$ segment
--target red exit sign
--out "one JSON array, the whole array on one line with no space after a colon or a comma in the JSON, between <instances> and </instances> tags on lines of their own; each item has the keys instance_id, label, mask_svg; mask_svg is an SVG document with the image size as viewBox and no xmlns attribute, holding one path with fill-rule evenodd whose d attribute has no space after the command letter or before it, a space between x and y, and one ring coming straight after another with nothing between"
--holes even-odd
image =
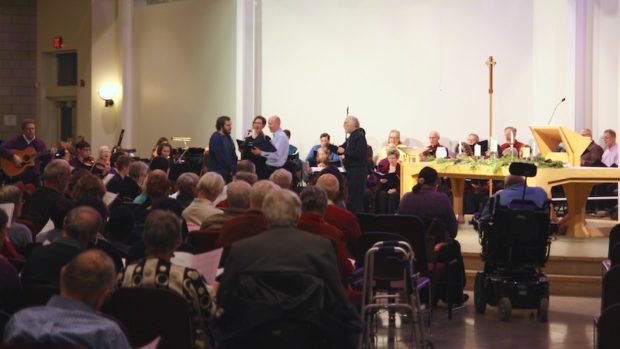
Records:
<instances>
[{"instance_id":1,"label":"red exit sign","mask_svg":"<svg viewBox=\"0 0 620 349\"><path fill-rule=\"evenodd\" d=\"M53 47L56 48L64 48L65 46L63 42L63 41L62 37L55 37L53 40Z\"/></svg>"}]
</instances>

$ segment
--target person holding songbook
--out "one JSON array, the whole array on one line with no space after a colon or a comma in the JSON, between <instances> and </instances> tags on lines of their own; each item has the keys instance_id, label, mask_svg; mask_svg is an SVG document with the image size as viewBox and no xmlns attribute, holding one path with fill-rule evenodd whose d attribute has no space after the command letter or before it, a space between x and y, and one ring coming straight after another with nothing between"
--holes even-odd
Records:
<instances>
[{"instance_id":1,"label":"person holding songbook","mask_svg":"<svg viewBox=\"0 0 620 349\"><path fill-rule=\"evenodd\" d=\"M399 159L400 153L396 148L392 148L387 152L387 157L380 162L377 168L377 173L379 177L379 189L376 196L377 204L377 214L392 214L397 211L400 198L400 168Z\"/></svg>"},{"instance_id":2,"label":"person holding songbook","mask_svg":"<svg viewBox=\"0 0 620 349\"><path fill-rule=\"evenodd\" d=\"M394 129L389 132L388 143L380 150L377 156L376 163L378 166L380 162L388 157L388 153L391 149L395 149L399 152L399 156L403 156L406 155L404 151L400 149L403 145L401 139L400 131Z\"/></svg>"},{"instance_id":3,"label":"person holding songbook","mask_svg":"<svg viewBox=\"0 0 620 349\"><path fill-rule=\"evenodd\" d=\"M429 158L440 157L447 157L449 152L448 153L448 149L439 143L440 135L438 131L432 130L434 131L429 132L429 145L425 149L422 154L422 160L425 161ZM443 149L438 152L439 149ZM440 154L443 152L445 154Z\"/></svg>"},{"instance_id":4,"label":"person holding songbook","mask_svg":"<svg viewBox=\"0 0 620 349\"><path fill-rule=\"evenodd\" d=\"M266 179L268 178L266 162L266 158L259 155L254 155L252 152L253 144L255 143L260 144L271 139L262 132L267 123L266 119L263 116L259 115L254 118L251 130L249 130L248 135L242 142L236 141L238 142L242 160L250 160L255 166L257 175L259 179Z\"/></svg>"}]
</instances>

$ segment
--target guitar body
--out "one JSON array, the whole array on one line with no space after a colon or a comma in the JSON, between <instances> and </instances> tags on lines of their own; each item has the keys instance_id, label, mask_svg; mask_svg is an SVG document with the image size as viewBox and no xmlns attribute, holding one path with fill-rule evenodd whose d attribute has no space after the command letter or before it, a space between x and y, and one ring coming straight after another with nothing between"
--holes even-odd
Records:
<instances>
[{"instance_id":1,"label":"guitar body","mask_svg":"<svg viewBox=\"0 0 620 349\"><path fill-rule=\"evenodd\" d=\"M35 165L35 160L40 156L49 151L46 151L39 153L32 147L28 147L23 150L10 150L11 154L16 154L22 158L24 162L21 167L16 166L12 159L7 159L3 157L0 157L0 164L5 175L10 177L14 177L18 176L23 173L24 170Z\"/></svg>"}]
</instances>

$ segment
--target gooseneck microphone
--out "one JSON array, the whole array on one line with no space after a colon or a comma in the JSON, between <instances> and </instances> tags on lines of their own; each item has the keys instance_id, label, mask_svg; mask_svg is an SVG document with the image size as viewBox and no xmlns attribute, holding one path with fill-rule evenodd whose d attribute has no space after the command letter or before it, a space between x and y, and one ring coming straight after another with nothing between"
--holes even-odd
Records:
<instances>
[{"instance_id":1,"label":"gooseneck microphone","mask_svg":"<svg viewBox=\"0 0 620 349\"><path fill-rule=\"evenodd\" d=\"M556 105L548 121L547 125L550 125L551 122L559 105L565 101L566 99L567 98L562 98Z\"/></svg>"}]
</instances>

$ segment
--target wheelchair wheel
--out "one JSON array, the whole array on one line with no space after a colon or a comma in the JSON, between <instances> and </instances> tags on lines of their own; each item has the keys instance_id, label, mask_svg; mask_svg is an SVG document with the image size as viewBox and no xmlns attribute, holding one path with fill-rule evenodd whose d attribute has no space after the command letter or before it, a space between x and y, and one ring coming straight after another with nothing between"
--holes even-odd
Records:
<instances>
[{"instance_id":1,"label":"wheelchair wheel","mask_svg":"<svg viewBox=\"0 0 620 349\"><path fill-rule=\"evenodd\" d=\"M501 297L498 303L498 307L497 311L498 317L501 321L509 321L511 317L511 309L512 311L511 303L510 299L507 297Z\"/></svg>"},{"instance_id":2,"label":"wheelchair wheel","mask_svg":"<svg viewBox=\"0 0 620 349\"><path fill-rule=\"evenodd\" d=\"M478 272L476 275L474 287L474 304L476 313L480 314L484 314L486 309L486 290L484 284L484 273Z\"/></svg>"},{"instance_id":3,"label":"wheelchair wheel","mask_svg":"<svg viewBox=\"0 0 620 349\"><path fill-rule=\"evenodd\" d=\"M547 321L548 317L549 299L547 298L541 298L539 302L539 304L537 312L537 319L542 323L548 322Z\"/></svg>"}]
</instances>

